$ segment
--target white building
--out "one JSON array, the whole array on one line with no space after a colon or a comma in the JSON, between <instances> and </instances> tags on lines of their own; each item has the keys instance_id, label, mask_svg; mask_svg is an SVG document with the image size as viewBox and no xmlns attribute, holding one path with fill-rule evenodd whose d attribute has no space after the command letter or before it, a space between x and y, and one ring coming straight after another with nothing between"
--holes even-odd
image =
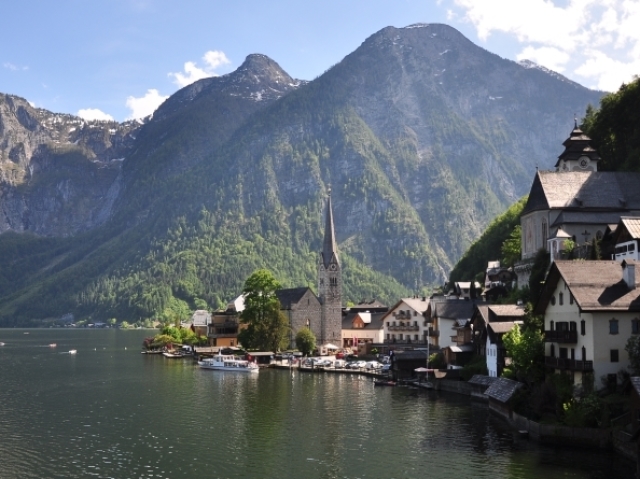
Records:
<instances>
[{"instance_id":1,"label":"white building","mask_svg":"<svg viewBox=\"0 0 640 479\"><path fill-rule=\"evenodd\" d=\"M604 261L557 261L552 264L540 298L535 309L535 313L544 315L545 343L545 364L558 372L569 373L575 385L592 383L596 390L602 388L604 383L615 384L618 371L629 369L629 358L625 348L628 339L633 335L640 334L640 294L635 271L639 263L632 260L620 262L608 260Z\"/></svg>"}]
</instances>

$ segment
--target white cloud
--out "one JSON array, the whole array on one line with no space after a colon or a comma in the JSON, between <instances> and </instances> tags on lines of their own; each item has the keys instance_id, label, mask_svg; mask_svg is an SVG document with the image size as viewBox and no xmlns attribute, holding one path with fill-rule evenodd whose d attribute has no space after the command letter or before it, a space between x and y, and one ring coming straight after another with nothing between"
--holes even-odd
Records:
<instances>
[{"instance_id":1,"label":"white cloud","mask_svg":"<svg viewBox=\"0 0 640 479\"><path fill-rule=\"evenodd\" d=\"M219 67L230 63L230 61L222 51L217 51L213 50L205 53L202 59L205 64L201 69L195 62L189 61L184 64L184 72L169 73L168 75L174 78L173 82L181 88L203 78L219 75L214 71Z\"/></svg>"},{"instance_id":2,"label":"white cloud","mask_svg":"<svg viewBox=\"0 0 640 479\"><path fill-rule=\"evenodd\" d=\"M29 67L27 66L20 66L9 62L5 62L4 64L3 62L3 67L11 71L25 71L29 69Z\"/></svg>"},{"instance_id":3,"label":"white cloud","mask_svg":"<svg viewBox=\"0 0 640 479\"><path fill-rule=\"evenodd\" d=\"M621 83L631 81L634 75L640 72L640 3L636 0L542 0L452 0L455 7L447 16L473 24L481 41L485 41L494 33L502 33L513 37L522 48L516 59L529 59L550 69L562 72L566 75L593 88L616 90Z\"/></svg>"},{"instance_id":4,"label":"white cloud","mask_svg":"<svg viewBox=\"0 0 640 479\"><path fill-rule=\"evenodd\" d=\"M137 98L132 96L127 97L126 106L132 111L127 120L135 119L140 119L150 115L157 109L160 104L166 100L169 96L163 96L155 89L149 89L146 94L142 97Z\"/></svg>"},{"instance_id":5,"label":"white cloud","mask_svg":"<svg viewBox=\"0 0 640 479\"><path fill-rule=\"evenodd\" d=\"M98 109L94 109L88 108L90 109L82 109L77 112L77 116L89 121L95 120L106 121L114 121L114 119L110 114L105 113Z\"/></svg>"}]
</instances>

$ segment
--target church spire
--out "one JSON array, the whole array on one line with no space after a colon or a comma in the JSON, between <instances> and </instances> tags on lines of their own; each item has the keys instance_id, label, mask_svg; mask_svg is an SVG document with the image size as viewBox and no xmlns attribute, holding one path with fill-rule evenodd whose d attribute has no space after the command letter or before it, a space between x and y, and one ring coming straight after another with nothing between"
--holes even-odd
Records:
<instances>
[{"instance_id":1,"label":"church spire","mask_svg":"<svg viewBox=\"0 0 640 479\"><path fill-rule=\"evenodd\" d=\"M331 193L331 188L329 187L328 195L324 237L322 253L322 261L326 268L332 260L335 255L335 262L339 264L339 261L337 253L337 246L336 242L332 210Z\"/></svg>"}]
</instances>

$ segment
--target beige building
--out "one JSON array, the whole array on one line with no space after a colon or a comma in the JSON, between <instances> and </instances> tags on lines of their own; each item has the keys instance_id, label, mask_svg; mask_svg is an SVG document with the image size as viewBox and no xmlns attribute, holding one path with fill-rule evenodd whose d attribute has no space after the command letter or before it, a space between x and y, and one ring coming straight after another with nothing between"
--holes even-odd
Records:
<instances>
[{"instance_id":1,"label":"beige building","mask_svg":"<svg viewBox=\"0 0 640 479\"><path fill-rule=\"evenodd\" d=\"M629 369L629 358L625 348L628 339L633 335L640 334L640 292L636 278L636 269L640 263L631 260L620 262L610 260L604 261L571 261L561 260L553 263L546 280L541 297L536 306L535 313L544 315L545 343L545 364L556 371L569 374L576 385L592 383L596 390L607 384L616 384L618 371Z\"/></svg>"},{"instance_id":2,"label":"beige building","mask_svg":"<svg viewBox=\"0 0 640 479\"><path fill-rule=\"evenodd\" d=\"M384 342L390 349L406 347L407 348L417 348L426 347L428 338L433 337L434 330L430 314L430 299L425 297L419 298L404 298L399 301L386 313L382 319L383 325Z\"/></svg>"},{"instance_id":3,"label":"beige building","mask_svg":"<svg viewBox=\"0 0 640 479\"><path fill-rule=\"evenodd\" d=\"M555 171L537 171L521 216L521 261L515 267L520 287L528 283L532 261L538 251L543 248L550 252L552 260L561 259L569 240L579 248L585 250L594 238L601 239L609 226L617 224L621 216L640 216L640 173L626 172L599 172L597 166L600 156L590 145L590 139L575 125L568 139L563 143L565 150L558 158Z\"/></svg>"}]
</instances>

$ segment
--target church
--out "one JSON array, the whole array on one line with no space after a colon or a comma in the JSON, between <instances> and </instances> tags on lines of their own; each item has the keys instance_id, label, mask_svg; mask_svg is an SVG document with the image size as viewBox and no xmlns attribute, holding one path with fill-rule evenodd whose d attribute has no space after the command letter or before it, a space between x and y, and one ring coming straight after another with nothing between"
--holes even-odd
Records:
<instances>
[{"instance_id":1,"label":"church","mask_svg":"<svg viewBox=\"0 0 640 479\"><path fill-rule=\"evenodd\" d=\"M326 207L323 245L318 257L317 272L318 278L317 295L308 287L282 289L276 292L282 311L288 319L290 327L290 348L295 348L295 336L302 328L309 327L315 336L318 348L342 347L341 331L342 325L342 269L338 254L331 200L331 191L329 190Z\"/></svg>"},{"instance_id":2,"label":"church","mask_svg":"<svg viewBox=\"0 0 640 479\"><path fill-rule=\"evenodd\" d=\"M563 142L564 150L557 160L554 171L536 171L526 204L521 215L521 260L515 267L520 287L528 283L533 258L541 248L549 251L551 261L562 258L566 245L585 250L594 239L601 240L607 231L615 227L622 216L640 216L640 173L598 171L599 154L590 144L591 139L579 128L576 122L568 138Z\"/></svg>"}]
</instances>

